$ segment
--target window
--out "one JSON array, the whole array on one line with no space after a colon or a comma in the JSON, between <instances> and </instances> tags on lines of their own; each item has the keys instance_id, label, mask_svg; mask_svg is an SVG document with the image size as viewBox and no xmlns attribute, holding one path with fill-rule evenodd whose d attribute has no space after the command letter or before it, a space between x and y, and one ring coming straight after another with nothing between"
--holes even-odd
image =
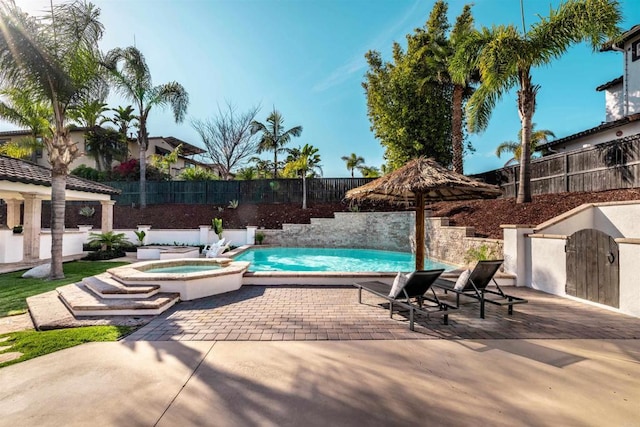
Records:
<instances>
[{"instance_id":1,"label":"window","mask_svg":"<svg viewBox=\"0 0 640 427\"><path fill-rule=\"evenodd\" d=\"M631 47L632 53L632 62L637 60L640 59L640 40L636 40L636 41L632 43Z\"/></svg>"}]
</instances>

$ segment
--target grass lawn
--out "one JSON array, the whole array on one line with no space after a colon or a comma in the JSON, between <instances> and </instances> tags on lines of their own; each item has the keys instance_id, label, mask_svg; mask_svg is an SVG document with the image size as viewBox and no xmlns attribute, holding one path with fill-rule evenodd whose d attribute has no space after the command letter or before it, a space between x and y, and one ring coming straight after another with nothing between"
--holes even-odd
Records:
<instances>
[{"instance_id":1,"label":"grass lawn","mask_svg":"<svg viewBox=\"0 0 640 427\"><path fill-rule=\"evenodd\" d=\"M27 310L26 298L30 296L50 291L60 286L81 281L82 278L102 273L108 269L127 264L128 263L115 262L75 261L64 264L64 268L65 278L53 281L45 279L28 279L19 277L25 272L23 271L8 273L0 275L0 317L25 313Z\"/></svg>"},{"instance_id":2,"label":"grass lawn","mask_svg":"<svg viewBox=\"0 0 640 427\"><path fill-rule=\"evenodd\" d=\"M40 332L32 331L24 331L1 335L0 338L9 337L6 341L0 342L0 346L12 346L0 353L17 352L24 353L20 358L0 364L0 368L60 350L88 342L107 341L115 341L121 337L129 333L133 328L129 327L105 326L94 326L90 327L75 328L55 330Z\"/></svg>"}]
</instances>

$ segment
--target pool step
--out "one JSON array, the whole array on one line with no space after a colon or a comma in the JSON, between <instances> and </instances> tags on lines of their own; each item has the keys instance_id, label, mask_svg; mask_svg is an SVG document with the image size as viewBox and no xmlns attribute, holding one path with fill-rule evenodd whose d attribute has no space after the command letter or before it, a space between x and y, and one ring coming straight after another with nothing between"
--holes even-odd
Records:
<instances>
[{"instance_id":1,"label":"pool step","mask_svg":"<svg viewBox=\"0 0 640 427\"><path fill-rule=\"evenodd\" d=\"M179 301L179 293L158 293L150 297L138 298L114 298L108 299L102 298L93 293L84 283L76 283L57 288L60 300L64 303L74 316L109 316L122 315L126 316L137 315L159 315Z\"/></svg>"},{"instance_id":2,"label":"pool step","mask_svg":"<svg viewBox=\"0 0 640 427\"><path fill-rule=\"evenodd\" d=\"M103 273L103 274L85 278L81 281L86 287L99 297L105 299L138 299L151 297L159 292L160 285L126 285L117 280L110 273Z\"/></svg>"}]
</instances>

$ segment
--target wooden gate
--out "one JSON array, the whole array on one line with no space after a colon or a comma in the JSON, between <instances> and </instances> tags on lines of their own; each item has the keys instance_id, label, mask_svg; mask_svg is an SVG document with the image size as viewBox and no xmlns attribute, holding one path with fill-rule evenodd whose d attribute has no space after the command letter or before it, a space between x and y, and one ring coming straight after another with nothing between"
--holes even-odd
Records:
<instances>
[{"instance_id":1,"label":"wooden gate","mask_svg":"<svg viewBox=\"0 0 640 427\"><path fill-rule=\"evenodd\" d=\"M605 233L594 229L584 229L575 233L568 238L565 249L566 253L566 265L567 271L566 294L614 307L619 307L619 269L618 246L614 239Z\"/></svg>"}]
</instances>

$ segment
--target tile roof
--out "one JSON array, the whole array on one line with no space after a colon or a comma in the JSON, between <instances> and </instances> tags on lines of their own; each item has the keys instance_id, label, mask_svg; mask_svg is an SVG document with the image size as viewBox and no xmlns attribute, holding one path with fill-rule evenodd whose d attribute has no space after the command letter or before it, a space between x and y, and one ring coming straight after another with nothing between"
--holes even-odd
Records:
<instances>
[{"instance_id":1,"label":"tile roof","mask_svg":"<svg viewBox=\"0 0 640 427\"><path fill-rule=\"evenodd\" d=\"M171 136L165 137L159 136L161 137L149 137L149 139L162 139L175 149L178 145L182 144L182 148L181 157L188 156L205 153L206 150L186 142L177 138Z\"/></svg>"},{"instance_id":2,"label":"tile roof","mask_svg":"<svg viewBox=\"0 0 640 427\"><path fill-rule=\"evenodd\" d=\"M631 115L615 121L603 123L597 126L568 136L563 138L557 139L541 145L536 148L540 151L557 146L564 143L581 138L582 137L598 133L610 129L622 126L626 124L640 120L640 113Z\"/></svg>"},{"instance_id":3,"label":"tile roof","mask_svg":"<svg viewBox=\"0 0 640 427\"><path fill-rule=\"evenodd\" d=\"M597 87L595 91L602 91L623 82L623 76L620 76Z\"/></svg>"},{"instance_id":4,"label":"tile roof","mask_svg":"<svg viewBox=\"0 0 640 427\"><path fill-rule=\"evenodd\" d=\"M640 24L634 26L629 30L620 35L619 37L614 40L609 40L601 47L600 51L605 52L603 51L608 51L613 50L614 43L618 47L623 47L625 43L640 33Z\"/></svg>"},{"instance_id":5,"label":"tile roof","mask_svg":"<svg viewBox=\"0 0 640 427\"><path fill-rule=\"evenodd\" d=\"M26 161L12 158L0 155L0 181L7 181L47 186L51 187L51 170L45 167ZM67 177L66 190L75 190L93 193L113 195L117 195L121 191L112 187L99 183L70 175Z\"/></svg>"}]
</instances>

